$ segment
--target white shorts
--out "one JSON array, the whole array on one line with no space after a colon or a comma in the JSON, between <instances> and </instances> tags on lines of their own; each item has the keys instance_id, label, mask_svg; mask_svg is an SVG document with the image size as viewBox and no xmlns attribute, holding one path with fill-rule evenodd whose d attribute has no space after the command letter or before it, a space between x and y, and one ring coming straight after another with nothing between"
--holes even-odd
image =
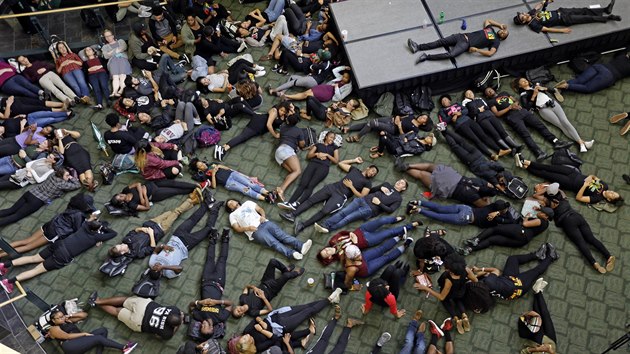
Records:
<instances>
[{"instance_id":1,"label":"white shorts","mask_svg":"<svg viewBox=\"0 0 630 354\"><path fill-rule=\"evenodd\" d=\"M285 144L282 144L276 149L275 154L275 159L278 164L281 165L289 158L296 155L296 154L295 150L291 147Z\"/></svg>"}]
</instances>

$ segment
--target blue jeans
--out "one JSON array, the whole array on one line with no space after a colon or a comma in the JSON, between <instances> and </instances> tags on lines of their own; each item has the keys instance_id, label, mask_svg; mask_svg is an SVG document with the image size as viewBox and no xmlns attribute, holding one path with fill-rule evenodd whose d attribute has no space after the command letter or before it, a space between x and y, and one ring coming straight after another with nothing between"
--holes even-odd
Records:
<instances>
[{"instance_id":1,"label":"blue jeans","mask_svg":"<svg viewBox=\"0 0 630 354\"><path fill-rule=\"evenodd\" d=\"M235 171L230 174L226 182L225 188L229 190L241 193L251 198L256 199L260 199L261 194L264 189L264 187L251 181L250 177L242 174L239 172Z\"/></svg>"},{"instance_id":2,"label":"blue jeans","mask_svg":"<svg viewBox=\"0 0 630 354\"><path fill-rule=\"evenodd\" d=\"M73 91L76 94L80 97L90 96L90 92L85 77L81 69L77 69L69 72L64 75L63 74L63 78Z\"/></svg>"},{"instance_id":3,"label":"blue jeans","mask_svg":"<svg viewBox=\"0 0 630 354\"><path fill-rule=\"evenodd\" d=\"M420 214L444 222L456 225L467 225L473 222L473 212L471 207L462 204L448 205L443 205L428 201L422 200L420 207Z\"/></svg>"},{"instance_id":4,"label":"blue jeans","mask_svg":"<svg viewBox=\"0 0 630 354\"><path fill-rule=\"evenodd\" d=\"M18 74L8 79L1 87L1 91L9 95L24 96L24 97L37 98L39 97L39 93L42 89L32 83L27 79L23 76Z\"/></svg>"},{"instance_id":5,"label":"blue jeans","mask_svg":"<svg viewBox=\"0 0 630 354\"><path fill-rule=\"evenodd\" d=\"M364 198L355 198L355 199L324 222L322 226L330 230L330 231L339 229L352 222L358 220L366 220L373 216L372 210Z\"/></svg>"},{"instance_id":6,"label":"blue jeans","mask_svg":"<svg viewBox=\"0 0 630 354\"><path fill-rule=\"evenodd\" d=\"M0 176L9 175L14 173L18 170L17 169L13 163L12 160L12 156L7 156L0 158Z\"/></svg>"},{"instance_id":7,"label":"blue jeans","mask_svg":"<svg viewBox=\"0 0 630 354\"><path fill-rule=\"evenodd\" d=\"M568 90L583 93L593 93L602 90L611 86L616 82L613 75L607 67L601 64L594 64L586 69L586 70L573 79L568 81Z\"/></svg>"},{"instance_id":8,"label":"blue jeans","mask_svg":"<svg viewBox=\"0 0 630 354\"><path fill-rule=\"evenodd\" d=\"M110 92L108 80L108 74L105 72L101 72L97 73L88 75L88 79L94 91L96 98L96 104L103 104L105 99L110 96Z\"/></svg>"},{"instance_id":9,"label":"blue jeans","mask_svg":"<svg viewBox=\"0 0 630 354\"><path fill-rule=\"evenodd\" d=\"M406 332L404 345L398 354L424 354L426 346L423 332L418 333L417 330L419 325L416 320L411 320L408 326L407 332Z\"/></svg>"},{"instance_id":10,"label":"blue jeans","mask_svg":"<svg viewBox=\"0 0 630 354\"><path fill-rule=\"evenodd\" d=\"M392 238L390 238L376 247L370 248L363 252L362 255L363 261L366 262L368 277L372 275L381 268L388 263L399 257L403 253L396 247L397 241Z\"/></svg>"},{"instance_id":11,"label":"blue jeans","mask_svg":"<svg viewBox=\"0 0 630 354\"><path fill-rule=\"evenodd\" d=\"M253 234L254 241L267 246L286 256L288 258L292 258L292 254L295 252L300 252L303 245L303 242L288 234L276 224L271 221L267 221L259 225L258 229Z\"/></svg>"},{"instance_id":12,"label":"blue jeans","mask_svg":"<svg viewBox=\"0 0 630 354\"><path fill-rule=\"evenodd\" d=\"M39 112L34 112L27 115L27 121L29 125L34 124L38 124L36 125L42 127L53 124L66 120L68 116L67 112L38 111Z\"/></svg>"},{"instance_id":13,"label":"blue jeans","mask_svg":"<svg viewBox=\"0 0 630 354\"><path fill-rule=\"evenodd\" d=\"M161 77L164 73L168 74L173 82L177 84L186 79L187 74L184 68L175 64L173 60L170 56L166 55L162 55L159 62L158 67L153 73L154 80L159 83Z\"/></svg>"},{"instance_id":14,"label":"blue jeans","mask_svg":"<svg viewBox=\"0 0 630 354\"><path fill-rule=\"evenodd\" d=\"M267 14L269 21L270 22L275 22L282 13L284 9L285 4L285 0L271 0L268 7L263 11Z\"/></svg>"},{"instance_id":15,"label":"blue jeans","mask_svg":"<svg viewBox=\"0 0 630 354\"><path fill-rule=\"evenodd\" d=\"M405 229L409 231L413 229L413 225L409 224L386 229L378 230L382 225L392 224L396 222L396 217L392 216L383 217L366 222L359 228L363 233L369 247L379 244L385 240L397 236L403 236Z\"/></svg>"}]
</instances>

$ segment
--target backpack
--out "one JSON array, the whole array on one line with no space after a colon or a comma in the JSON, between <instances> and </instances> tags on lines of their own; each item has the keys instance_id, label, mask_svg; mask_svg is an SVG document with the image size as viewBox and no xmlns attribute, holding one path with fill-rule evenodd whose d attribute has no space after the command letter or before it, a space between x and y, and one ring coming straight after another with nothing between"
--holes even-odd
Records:
<instances>
[{"instance_id":1,"label":"backpack","mask_svg":"<svg viewBox=\"0 0 630 354\"><path fill-rule=\"evenodd\" d=\"M110 203L109 202L104 204L105 207L109 215L116 216L129 216L138 217L138 215L137 211L130 209L124 209L118 208Z\"/></svg>"},{"instance_id":2,"label":"backpack","mask_svg":"<svg viewBox=\"0 0 630 354\"><path fill-rule=\"evenodd\" d=\"M511 180L507 181L507 186L505 194L509 197L516 199L522 199L527 195L528 191L528 187L521 178L513 175Z\"/></svg>"},{"instance_id":3,"label":"backpack","mask_svg":"<svg viewBox=\"0 0 630 354\"><path fill-rule=\"evenodd\" d=\"M482 92L487 88L491 87L496 90L500 87L500 73L496 70L491 70L487 72L479 75L473 81L473 86L477 91Z\"/></svg>"},{"instance_id":4,"label":"backpack","mask_svg":"<svg viewBox=\"0 0 630 354\"><path fill-rule=\"evenodd\" d=\"M221 134L218 130L211 126L203 124L195 131L194 137L197 142L198 147L207 147L215 145L219 142L221 138Z\"/></svg>"},{"instance_id":5,"label":"backpack","mask_svg":"<svg viewBox=\"0 0 630 354\"><path fill-rule=\"evenodd\" d=\"M99 271L108 276L113 277L124 274L128 266L133 260L133 258L124 255L117 257L113 258L109 258L99 267Z\"/></svg>"},{"instance_id":6,"label":"backpack","mask_svg":"<svg viewBox=\"0 0 630 354\"><path fill-rule=\"evenodd\" d=\"M414 114L413 107L412 109L410 97L405 93L400 91L395 94L395 112L400 115L405 115Z\"/></svg>"},{"instance_id":7,"label":"backpack","mask_svg":"<svg viewBox=\"0 0 630 354\"><path fill-rule=\"evenodd\" d=\"M143 272L138 281L134 284L132 288L132 292L136 295L145 298L149 298L153 299L159 295L160 283L160 278L156 279L152 279L150 275L151 268L148 268Z\"/></svg>"},{"instance_id":8,"label":"backpack","mask_svg":"<svg viewBox=\"0 0 630 354\"><path fill-rule=\"evenodd\" d=\"M302 132L304 137L305 145L306 148L310 147L314 145L317 143L316 136L316 131L315 129L311 127L306 127L308 128L302 128Z\"/></svg>"},{"instance_id":9,"label":"backpack","mask_svg":"<svg viewBox=\"0 0 630 354\"><path fill-rule=\"evenodd\" d=\"M576 74L580 74L586 70L590 66L594 64L600 60L601 56L600 52L590 51L591 52L586 52L578 55L569 61L568 65Z\"/></svg>"},{"instance_id":10,"label":"backpack","mask_svg":"<svg viewBox=\"0 0 630 354\"><path fill-rule=\"evenodd\" d=\"M495 304L495 298L491 294L489 287L483 282L467 282L465 288L465 296L463 297L463 301L466 308L476 313L484 313L490 310Z\"/></svg>"},{"instance_id":11,"label":"backpack","mask_svg":"<svg viewBox=\"0 0 630 354\"><path fill-rule=\"evenodd\" d=\"M135 168L134 154L116 154L113 159L111 165L116 172L119 172L132 170L136 169Z\"/></svg>"},{"instance_id":12,"label":"backpack","mask_svg":"<svg viewBox=\"0 0 630 354\"><path fill-rule=\"evenodd\" d=\"M385 117L392 116L394 104L395 96L389 92L384 92L379 98L375 104L374 103L373 110L380 116Z\"/></svg>"},{"instance_id":13,"label":"backpack","mask_svg":"<svg viewBox=\"0 0 630 354\"><path fill-rule=\"evenodd\" d=\"M102 176L102 183L105 185L111 185L116 175L115 169L114 168L111 163L104 163L99 166L99 170Z\"/></svg>"},{"instance_id":14,"label":"backpack","mask_svg":"<svg viewBox=\"0 0 630 354\"><path fill-rule=\"evenodd\" d=\"M223 35L224 35L228 38L233 40L240 37L238 34L238 30L239 26L236 24L228 22L226 19L222 19L219 23L219 28L222 36Z\"/></svg>"},{"instance_id":15,"label":"backpack","mask_svg":"<svg viewBox=\"0 0 630 354\"><path fill-rule=\"evenodd\" d=\"M551 165L561 165L575 168L579 171L581 166L583 162L577 155L569 150L570 149L564 148L566 149L561 149L555 150L552 156L551 161Z\"/></svg>"},{"instance_id":16,"label":"backpack","mask_svg":"<svg viewBox=\"0 0 630 354\"><path fill-rule=\"evenodd\" d=\"M435 107L435 105L431 98L432 92L430 87L426 86L417 86L412 92L410 96L411 102L413 107L419 111L424 112L428 112L432 111Z\"/></svg>"},{"instance_id":17,"label":"backpack","mask_svg":"<svg viewBox=\"0 0 630 354\"><path fill-rule=\"evenodd\" d=\"M534 85L537 84L543 85L543 86L552 81L555 81L555 77L547 67L543 66L528 70L525 73L526 78Z\"/></svg>"}]
</instances>

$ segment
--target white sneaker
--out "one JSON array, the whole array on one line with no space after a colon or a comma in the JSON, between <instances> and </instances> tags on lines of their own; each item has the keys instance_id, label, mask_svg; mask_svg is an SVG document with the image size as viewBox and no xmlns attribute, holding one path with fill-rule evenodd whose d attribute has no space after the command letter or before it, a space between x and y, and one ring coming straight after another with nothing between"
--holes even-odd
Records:
<instances>
[{"instance_id":1,"label":"white sneaker","mask_svg":"<svg viewBox=\"0 0 630 354\"><path fill-rule=\"evenodd\" d=\"M295 260L299 260L303 259L303 254L302 254L298 252L293 252L293 254L292 255Z\"/></svg>"},{"instance_id":2,"label":"white sneaker","mask_svg":"<svg viewBox=\"0 0 630 354\"><path fill-rule=\"evenodd\" d=\"M338 304L340 301L340 296L342 292L342 289L340 288L336 288L331 294L328 298L329 301L334 304Z\"/></svg>"},{"instance_id":3,"label":"white sneaker","mask_svg":"<svg viewBox=\"0 0 630 354\"><path fill-rule=\"evenodd\" d=\"M514 155L515 163L516 167L523 168L523 164L522 162L520 153L518 153Z\"/></svg>"},{"instance_id":4,"label":"white sneaker","mask_svg":"<svg viewBox=\"0 0 630 354\"><path fill-rule=\"evenodd\" d=\"M143 18L147 18L152 16L151 12L149 11L140 10L138 13L138 17Z\"/></svg>"},{"instance_id":5,"label":"white sneaker","mask_svg":"<svg viewBox=\"0 0 630 354\"><path fill-rule=\"evenodd\" d=\"M266 69L265 68L257 64L256 65L255 63L253 68L258 71L262 71Z\"/></svg>"},{"instance_id":6,"label":"white sneaker","mask_svg":"<svg viewBox=\"0 0 630 354\"><path fill-rule=\"evenodd\" d=\"M296 209L293 205L293 204L286 202L282 202L277 204L279 208L283 209L284 210L288 210L295 211Z\"/></svg>"},{"instance_id":7,"label":"white sneaker","mask_svg":"<svg viewBox=\"0 0 630 354\"><path fill-rule=\"evenodd\" d=\"M194 123L194 125L196 125L197 126L202 124L201 120L199 120L201 119L197 117L193 119Z\"/></svg>"},{"instance_id":8,"label":"white sneaker","mask_svg":"<svg viewBox=\"0 0 630 354\"><path fill-rule=\"evenodd\" d=\"M589 140L591 141L585 141L584 144L585 145L587 149L591 149L592 148L595 141L593 140Z\"/></svg>"},{"instance_id":9,"label":"white sneaker","mask_svg":"<svg viewBox=\"0 0 630 354\"><path fill-rule=\"evenodd\" d=\"M261 77L265 75L266 75L266 71L264 70L260 71L258 71L253 75L256 77Z\"/></svg>"},{"instance_id":10,"label":"white sneaker","mask_svg":"<svg viewBox=\"0 0 630 354\"><path fill-rule=\"evenodd\" d=\"M317 223L316 224L315 222L314 227L318 232L323 233L328 233L329 231L328 229L323 227Z\"/></svg>"},{"instance_id":11,"label":"white sneaker","mask_svg":"<svg viewBox=\"0 0 630 354\"><path fill-rule=\"evenodd\" d=\"M380 337L377 341L377 346L382 347L383 347L383 345L391 340L391 334L387 332L383 332Z\"/></svg>"},{"instance_id":12,"label":"white sneaker","mask_svg":"<svg viewBox=\"0 0 630 354\"><path fill-rule=\"evenodd\" d=\"M548 282L544 281L545 280L541 277L542 278L538 278L532 287L532 290L536 293L542 292L544 288L548 285Z\"/></svg>"},{"instance_id":13,"label":"white sneaker","mask_svg":"<svg viewBox=\"0 0 630 354\"><path fill-rule=\"evenodd\" d=\"M312 240L310 239L305 242L304 243L301 249L301 253L302 255L306 255L306 254L310 249L312 245Z\"/></svg>"},{"instance_id":14,"label":"white sneaker","mask_svg":"<svg viewBox=\"0 0 630 354\"><path fill-rule=\"evenodd\" d=\"M588 150L585 144L580 144L580 152L584 153L588 151Z\"/></svg>"},{"instance_id":15,"label":"white sneaker","mask_svg":"<svg viewBox=\"0 0 630 354\"><path fill-rule=\"evenodd\" d=\"M243 41L237 50L238 53L240 53L246 49L247 49L247 44L244 42Z\"/></svg>"}]
</instances>

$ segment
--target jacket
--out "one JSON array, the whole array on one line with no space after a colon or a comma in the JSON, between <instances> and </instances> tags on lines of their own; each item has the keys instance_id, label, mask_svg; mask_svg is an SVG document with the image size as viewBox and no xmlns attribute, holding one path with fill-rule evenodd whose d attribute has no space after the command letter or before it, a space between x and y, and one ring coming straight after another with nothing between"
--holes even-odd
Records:
<instances>
[{"instance_id":1,"label":"jacket","mask_svg":"<svg viewBox=\"0 0 630 354\"><path fill-rule=\"evenodd\" d=\"M146 60L152 57L147 53L142 51L143 42L136 34L132 33L129 37L128 44L128 56L130 61L135 58L142 60Z\"/></svg>"},{"instance_id":2,"label":"jacket","mask_svg":"<svg viewBox=\"0 0 630 354\"><path fill-rule=\"evenodd\" d=\"M180 35L182 40L184 43L184 50L186 55L190 58L194 56L196 49L195 38L194 34L188 24L183 24Z\"/></svg>"},{"instance_id":3,"label":"jacket","mask_svg":"<svg viewBox=\"0 0 630 354\"><path fill-rule=\"evenodd\" d=\"M131 231L123 238L122 242L128 245L129 249L129 254L126 256L137 259L145 258L151 254L154 250L154 248L150 246L150 239L147 233L141 232ZM147 222L142 225L145 227L151 227L154 231L154 236L156 243L160 241L164 235L164 233L157 223Z\"/></svg>"},{"instance_id":4,"label":"jacket","mask_svg":"<svg viewBox=\"0 0 630 354\"><path fill-rule=\"evenodd\" d=\"M171 160L165 160L156 154L151 152L146 155L147 160L145 164L144 169L141 174L147 180L157 180L167 178L163 171L163 169L171 167L179 167L179 162ZM171 149L176 145L169 143L158 143L152 142L151 145L155 146L163 150L167 150Z\"/></svg>"},{"instance_id":5,"label":"jacket","mask_svg":"<svg viewBox=\"0 0 630 354\"><path fill-rule=\"evenodd\" d=\"M177 28L177 23L172 16L168 11L164 10L163 14L164 16L163 21L167 21L173 35L177 36L178 33ZM156 21L153 15L149 20L149 29L152 36L157 43L163 40L163 38L157 34L157 30Z\"/></svg>"}]
</instances>

